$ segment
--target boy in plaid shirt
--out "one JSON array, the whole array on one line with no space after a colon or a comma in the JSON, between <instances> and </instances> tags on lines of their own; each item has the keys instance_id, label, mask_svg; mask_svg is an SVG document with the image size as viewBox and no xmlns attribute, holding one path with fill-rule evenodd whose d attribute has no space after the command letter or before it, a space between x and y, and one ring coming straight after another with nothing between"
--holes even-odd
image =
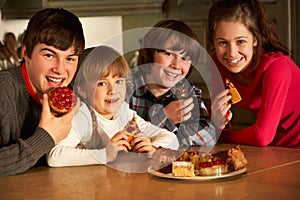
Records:
<instances>
[{"instance_id":1,"label":"boy in plaid shirt","mask_svg":"<svg viewBox=\"0 0 300 200\"><path fill-rule=\"evenodd\" d=\"M139 52L138 67L131 70L131 79L127 82L131 84L127 87L133 92L128 92L128 100L131 109L135 110L140 116L158 126L173 132L177 137L182 147L196 145L211 146L215 144L218 138L214 127L210 124L207 110L201 98L201 90L194 86L185 78L191 70L193 64L195 64L200 54L200 49L197 37L193 31L184 23L180 21L167 19L159 22L147 32L143 39L142 46Z\"/></svg>"}]
</instances>

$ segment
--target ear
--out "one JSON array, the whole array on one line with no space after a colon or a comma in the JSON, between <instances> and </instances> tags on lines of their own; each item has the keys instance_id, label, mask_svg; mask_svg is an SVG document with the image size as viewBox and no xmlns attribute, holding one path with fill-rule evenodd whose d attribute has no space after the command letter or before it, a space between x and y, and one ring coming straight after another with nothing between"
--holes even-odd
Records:
<instances>
[{"instance_id":1,"label":"ear","mask_svg":"<svg viewBox=\"0 0 300 200\"><path fill-rule=\"evenodd\" d=\"M253 44L254 47L257 46L258 42L256 37L254 37Z\"/></svg>"},{"instance_id":2,"label":"ear","mask_svg":"<svg viewBox=\"0 0 300 200\"><path fill-rule=\"evenodd\" d=\"M24 46L22 46L22 52L21 50L22 55L22 59L23 58L26 60L24 61L28 61L29 57L28 58L26 47Z\"/></svg>"},{"instance_id":3,"label":"ear","mask_svg":"<svg viewBox=\"0 0 300 200\"><path fill-rule=\"evenodd\" d=\"M26 47L24 46L22 46L22 52L21 50L22 54L23 57L27 56L26 49Z\"/></svg>"}]
</instances>

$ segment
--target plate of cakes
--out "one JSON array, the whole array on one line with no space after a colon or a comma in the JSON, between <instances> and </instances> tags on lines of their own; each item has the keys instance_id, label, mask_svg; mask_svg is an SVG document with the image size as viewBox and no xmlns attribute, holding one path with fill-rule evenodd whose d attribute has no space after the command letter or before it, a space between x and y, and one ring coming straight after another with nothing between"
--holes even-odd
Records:
<instances>
[{"instance_id":1,"label":"plate of cakes","mask_svg":"<svg viewBox=\"0 0 300 200\"><path fill-rule=\"evenodd\" d=\"M158 150L158 152L153 155L152 159L152 163L148 170L150 174L157 177L173 179L194 180L201 180L199 181L217 179L236 176L245 173L247 170L246 166L248 162L244 154L239 145L235 146L225 150L214 152L216 153L202 153L198 151L194 150L174 150L162 148Z\"/></svg>"}]
</instances>

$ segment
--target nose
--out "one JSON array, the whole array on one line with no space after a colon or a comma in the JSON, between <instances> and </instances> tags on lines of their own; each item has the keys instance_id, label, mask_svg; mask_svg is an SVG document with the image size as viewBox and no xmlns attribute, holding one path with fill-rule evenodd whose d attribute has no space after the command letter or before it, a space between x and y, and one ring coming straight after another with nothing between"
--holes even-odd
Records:
<instances>
[{"instance_id":1,"label":"nose","mask_svg":"<svg viewBox=\"0 0 300 200\"><path fill-rule=\"evenodd\" d=\"M55 64L56 65L53 69L54 72L58 74L63 74L65 70L65 68L63 60L60 59L59 58Z\"/></svg>"},{"instance_id":2,"label":"nose","mask_svg":"<svg viewBox=\"0 0 300 200\"><path fill-rule=\"evenodd\" d=\"M232 44L230 44L228 48L228 55L231 57L235 57L238 52L238 49L236 45Z\"/></svg>"},{"instance_id":3,"label":"nose","mask_svg":"<svg viewBox=\"0 0 300 200\"><path fill-rule=\"evenodd\" d=\"M180 55L174 54L174 56L171 63L171 67L178 70L180 69L181 57Z\"/></svg>"},{"instance_id":4,"label":"nose","mask_svg":"<svg viewBox=\"0 0 300 200\"><path fill-rule=\"evenodd\" d=\"M115 85L111 83L109 83L108 86L108 92L107 90L108 95L116 94L115 93Z\"/></svg>"}]
</instances>

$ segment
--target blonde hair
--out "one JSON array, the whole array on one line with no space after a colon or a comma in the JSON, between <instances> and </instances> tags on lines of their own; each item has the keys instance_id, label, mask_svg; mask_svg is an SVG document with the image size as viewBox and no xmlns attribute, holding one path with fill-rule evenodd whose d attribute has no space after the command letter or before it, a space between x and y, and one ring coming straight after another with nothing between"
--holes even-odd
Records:
<instances>
[{"instance_id":1,"label":"blonde hair","mask_svg":"<svg viewBox=\"0 0 300 200\"><path fill-rule=\"evenodd\" d=\"M99 46L94 48L93 48L82 62L76 77L74 88L75 93L84 101L87 98L82 94L94 94L95 89L97 81L102 77L106 77L111 74L114 76L127 77L130 68L125 58L118 52L114 49L110 47L106 46Z\"/></svg>"}]
</instances>

